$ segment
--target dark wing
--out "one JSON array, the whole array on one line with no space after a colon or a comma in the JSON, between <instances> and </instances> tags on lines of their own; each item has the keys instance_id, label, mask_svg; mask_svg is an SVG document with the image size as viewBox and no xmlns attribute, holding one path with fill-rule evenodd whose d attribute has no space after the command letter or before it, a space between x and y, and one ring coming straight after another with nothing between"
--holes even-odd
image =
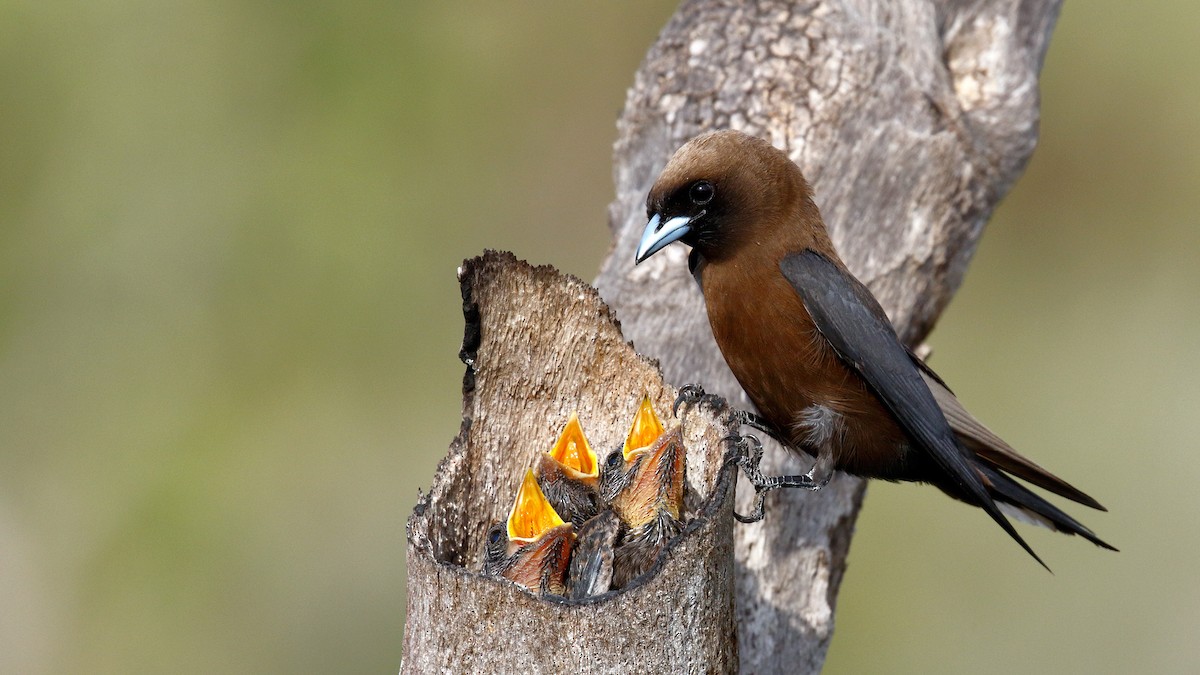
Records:
<instances>
[{"instance_id":1,"label":"dark wing","mask_svg":"<svg viewBox=\"0 0 1200 675\"><path fill-rule=\"evenodd\" d=\"M1106 510L1099 502L1080 490L1019 453L968 412L944 384L929 370L925 369L926 382L952 429L961 442L969 448L982 463L996 469L1001 469L1033 484L1076 502L1102 511Z\"/></svg>"},{"instance_id":2,"label":"dark wing","mask_svg":"<svg viewBox=\"0 0 1200 675\"><path fill-rule=\"evenodd\" d=\"M784 258L780 265L782 273L799 295L818 330L844 362L860 375L918 447L926 452L962 495L985 510L1004 530L1041 564L1045 565L1003 515L989 494L969 452L960 445L910 353L900 341L885 313L868 289L850 274L816 251L808 249Z\"/></svg>"}]
</instances>

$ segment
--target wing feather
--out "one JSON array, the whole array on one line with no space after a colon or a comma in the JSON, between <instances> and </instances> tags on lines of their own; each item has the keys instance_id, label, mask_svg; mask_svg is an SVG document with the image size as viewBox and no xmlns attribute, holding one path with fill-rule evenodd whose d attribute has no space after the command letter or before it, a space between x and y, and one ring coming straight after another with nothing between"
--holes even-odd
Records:
<instances>
[{"instance_id":1,"label":"wing feather","mask_svg":"<svg viewBox=\"0 0 1200 675\"><path fill-rule=\"evenodd\" d=\"M926 453L949 481L979 506L1034 558L1045 566L996 505L974 464L974 455L959 443L920 370L899 338L883 310L868 289L840 266L816 251L807 249L784 258L780 264L781 271L800 297L818 330L844 362L860 375L913 441L916 448Z\"/></svg>"}]
</instances>

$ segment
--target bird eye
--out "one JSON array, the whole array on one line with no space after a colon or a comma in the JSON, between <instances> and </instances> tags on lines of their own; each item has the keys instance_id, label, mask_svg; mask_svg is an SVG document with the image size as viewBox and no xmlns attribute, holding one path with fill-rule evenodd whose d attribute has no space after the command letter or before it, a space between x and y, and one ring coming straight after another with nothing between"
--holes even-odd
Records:
<instances>
[{"instance_id":1,"label":"bird eye","mask_svg":"<svg viewBox=\"0 0 1200 675\"><path fill-rule=\"evenodd\" d=\"M502 534L502 531L500 527L492 527L487 534L488 542L491 544L496 544L499 540Z\"/></svg>"},{"instance_id":2,"label":"bird eye","mask_svg":"<svg viewBox=\"0 0 1200 675\"><path fill-rule=\"evenodd\" d=\"M712 200L715 194L715 189L713 185L706 181L698 181L691 186L689 192L689 197L694 204L700 206L707 204Z\"/></svg>"},{"instance_id":3,"label":"bird eye","mask_svg":"<svg viewBox=\"0 0 1200 675\"><path fill-rule=\"evenodd\" d=\"M623 453L619 450L611 452L606 459L606 466L610 469L614 469L620 466Z\"/></svg>"}]
</instances>

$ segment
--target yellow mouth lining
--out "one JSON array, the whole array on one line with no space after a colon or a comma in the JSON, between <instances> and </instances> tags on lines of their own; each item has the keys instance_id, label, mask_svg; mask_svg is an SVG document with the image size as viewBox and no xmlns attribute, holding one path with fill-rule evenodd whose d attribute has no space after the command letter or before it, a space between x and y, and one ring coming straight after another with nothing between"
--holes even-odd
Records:
<instances>
[{"instance_id":1,"label":"yellow mouth lining","mask_svg":"<svg viewBox=\"0 0 1200 675\"><path fill-rule=\"evenodd\" d=\"M624 458L628 461L635 452L651 445L662 435L664 428L654 410L648 395L644 395L631 427L623 448Z\"/></svg>"},{"instance_id":2,"label":"yellow mouth lining","mask_svg":"<svg viewBox=\"0 0 1200 675\"><path fill-rule=\"evenodd\" d=\"M584 433L576 412L572 412L570 417L559 436L553 447L548 454L566 467L584 476L598 476L598 461Z\"/></svg>"},{"instance_id":3,"label":"yellow mouth lining","mask_svg":"<svg viewBox=\"0 0 1200 675\"><path fill-rule=\"evenodd\" d=\"M563 520L548 501L538 484L531 468L527 470L511 510L507 524L507 531L510 541L528 543L535 540L548 530L563 525Z\"/></svg>"}]
</instances>

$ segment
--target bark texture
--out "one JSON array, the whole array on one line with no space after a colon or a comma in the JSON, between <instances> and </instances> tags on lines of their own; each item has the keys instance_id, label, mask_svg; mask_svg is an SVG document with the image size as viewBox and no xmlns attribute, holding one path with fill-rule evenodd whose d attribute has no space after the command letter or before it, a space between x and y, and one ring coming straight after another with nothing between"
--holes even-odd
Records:
<instances>
[{"instance_id":1,"label":"bark texture","mask_svg":"<svg viewBox=\"0 0 1200 675\"><path fill-rule=\"evenodd\" d=\"M510 583L479 575L485 530L505 518L526 467L550 448L572 410L577 410L589 440L601 457L622 444L644 392L665 419L678 392L665 384L656 365L634 352L593 287L546 267L532 267L508 254L489 253L465 263L460 270L466 325L462 356L466 365L462 428L408 522L408 599L402 673L473 672L561 673L566 672L732 672L738 664L733 597L733 467L725 463L722 438L731 431L723 408L696 407L685 417L684 436L687 451L686 530L658 561L649 579L581 603L535 597Z\"/></svg>"},{"instance_id":2,"label":"bark texture","mask_svg":"<svg viewBox=\"0 0 1200 675\"><path fill-rule=\"evenodd\" d=\"M689 138L710 129L735 128L767 139L790 154L809 179L837 247L852 271L872 289L906 341L913 345L925 336L958 287L989 215L1023 170L1037 142L1038 75L1060 4L1058 0L856 0L812 2L692 0L684 3L659 36L636 75L619 126L614 168L617 196L609 211L615 244L595 283L640 352L659 360L669 383L698 382L742 407L750 406L712 340L701 296L686 269L686 248L673 245L635 269L631 261L645 221L644 197L670 155ZM865 489L861 481L840 475L821 492L779 491L770 496L766 521L735 528L737 616L742 671L760 673L819 671L832 635L834 608L854 522ZM775 474L807 471L808 459L788 458L776 447L768 449L763 468Z\"/></svg>"}]
</instances>

